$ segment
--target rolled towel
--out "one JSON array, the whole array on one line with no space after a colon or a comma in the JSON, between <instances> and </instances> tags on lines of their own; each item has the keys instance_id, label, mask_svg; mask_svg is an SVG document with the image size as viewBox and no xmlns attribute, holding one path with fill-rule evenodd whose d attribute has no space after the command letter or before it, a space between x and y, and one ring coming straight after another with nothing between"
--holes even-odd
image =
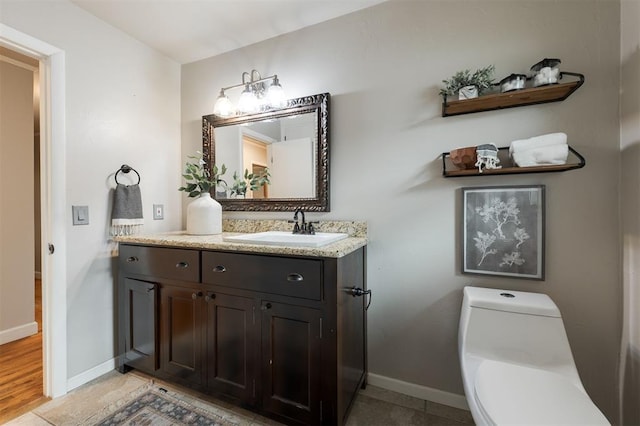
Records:
<instances>
[{"instance_id":1,"label":"rolled towel","mask_svg":"<svg viewBox=\"0 0 640 426\"><path fill-rule=\"evenodd\" d=\"M526 167L542 165L550 165L565 164L568 156L568 144L560 144L533 148L514 152L511 156L514 162L520 167Z\"/></svg>"},{"instance_id":2,"label":"rolled towel","mask_svg":"<svg viewBox=\"0 0 640 426\"><path fill-rule=\"evenodd\" d=\"M515 152L525 150L532 148L542 147L546 146L567 144L567 134L560 132L531 137L527 139L512 141L509 150L510 156Z\"/></svg>"}]
</instances>

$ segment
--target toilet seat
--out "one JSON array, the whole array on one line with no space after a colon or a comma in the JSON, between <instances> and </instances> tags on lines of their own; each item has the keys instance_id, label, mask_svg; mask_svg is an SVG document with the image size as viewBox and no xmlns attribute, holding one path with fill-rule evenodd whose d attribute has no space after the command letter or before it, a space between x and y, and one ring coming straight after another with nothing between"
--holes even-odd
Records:
<instances>
[{"instance_id":1,"label":"toilet seat","mask_svg":"<svg viewBox=\"0 0 640 426\"><path fill-rule=\"evenodd\" d=\"M498 361L484 360L478 368L474 386L474 395L480 409L488 421L495 425L606 425L610 424L584 391L562 375L538 369Z\"/></svg>"}]
</instances>

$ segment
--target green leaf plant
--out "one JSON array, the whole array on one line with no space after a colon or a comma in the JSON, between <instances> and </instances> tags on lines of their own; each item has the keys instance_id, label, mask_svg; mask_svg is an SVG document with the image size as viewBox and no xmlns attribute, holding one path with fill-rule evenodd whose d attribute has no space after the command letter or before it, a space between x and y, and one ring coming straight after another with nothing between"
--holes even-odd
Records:
<instances>
[{"instance_id":1,"label":"green leaf plant","mask_svg":"<svg viewBox=\"0 0 640 426\"><path fill-rule=\"evenodd\" d=\"M479 69L472 73L468 70L459 71L449 79L441 81L446 86L439 91L440 95L447 96L451 96L458 92L461 88L472 85L477 87L479 94L483 93L493 85L493 74L495 70L495 65L491 65L484 68Z\"/></svg>"},{"instance_id":2,"label":"green leaf plant","mask_svg":"<svg viewBox=\"0 0 640 426\"><path fill-rule=\"evenodd\" d=\"M188 156L192 161L187 161L184 171L182 175L185 180L186 185L177 189L187 193L189 197L193 198L198 197L203 193L210 193L211 188L214 188L222 183L227 183L220 177L226 173L226 166L223 164L219 170L215 164L212 169L212 174L207 167L201 152L197 151L196 155Z\"/></svg>"},{"instance_id":3,"label":"green leaf plant","mask_svg":"<svg viewBox=\"0 0 640 426\"><path fill-rule=\"evenodd\" d=\"M246 196L247 189L254 191L260 189L262 186L270 184L270 174L268 168L265 168L261 173L249 173L248 169L245 169L244 175L240 176L237 171L234 171L233 177L233 183L230 189L231 195L242 196L242 197Z\"/></svg>"}]
</instances>

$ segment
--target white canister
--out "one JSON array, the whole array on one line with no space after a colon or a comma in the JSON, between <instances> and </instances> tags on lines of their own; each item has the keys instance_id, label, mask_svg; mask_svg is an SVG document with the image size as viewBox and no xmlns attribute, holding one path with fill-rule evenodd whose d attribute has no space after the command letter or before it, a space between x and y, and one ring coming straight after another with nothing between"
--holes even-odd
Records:
<instances>
[{"instance_id":1,"label":"white canister","mask_svg":"<svg viewBox=\"0 0 640 426\"><path fill-rule=\"evenodd\" d=\"M526 75L522 74L512 74L507 77L500 81L501 93L517 90L524 89L526 82Z\"/></svg>"},{"instance_id":2,"label":"white canister","mask_svg":"<svg viewBox=\"0 0 640 426\"><path fill-rule=\"evenodd\" d=\"M560 71L558 67L562 60L558 59L552 59L546 58L531 67L531 70L533 78L533 86L536 87L545 85L558 83L560 76Z\"/></svg>"}]
</instances>

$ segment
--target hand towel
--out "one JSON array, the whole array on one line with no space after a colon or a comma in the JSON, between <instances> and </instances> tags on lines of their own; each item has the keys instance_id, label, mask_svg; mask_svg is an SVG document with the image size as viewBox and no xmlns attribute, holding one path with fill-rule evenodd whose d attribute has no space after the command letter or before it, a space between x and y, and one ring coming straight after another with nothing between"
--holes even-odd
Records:
<instances>
[{"instance_id":1,"label":"hand towel","mask_svg":"<svg viewBox=\"0 0 640 426\"><path fill-rule=\"evenodd\" d=\"M555 145L539 147L514 152L511 157L516 164L520 167L525 167L541 165L546 165L565 164L568 156L568 145L562 145Z\"/></svg>"},{"instance_id":2,"label":"hand towel","mask_svg":"<svg viewBox=\"0 0 640 426\"><path fill-rule=\"evenodd\" d=\"M130 185L117 184L113 194L112 222L111 227L111 232L112 236L130 235L138 233L141 229L144 223L140 188L138 184Z\"/></svg>"},{"instance_id":3,"label":"hand towel","mask_svg":"<svg viewBox=\"0 0 640 426\"><path fill-rule=\"evenodd\" d=\"M515 152L532 148L537 148L546 146L567 144L567 134L560 132L557 133L553 133L532 137L527 139L512 141L509 150L510 155Z\"/></svg>"}]
</instances>

